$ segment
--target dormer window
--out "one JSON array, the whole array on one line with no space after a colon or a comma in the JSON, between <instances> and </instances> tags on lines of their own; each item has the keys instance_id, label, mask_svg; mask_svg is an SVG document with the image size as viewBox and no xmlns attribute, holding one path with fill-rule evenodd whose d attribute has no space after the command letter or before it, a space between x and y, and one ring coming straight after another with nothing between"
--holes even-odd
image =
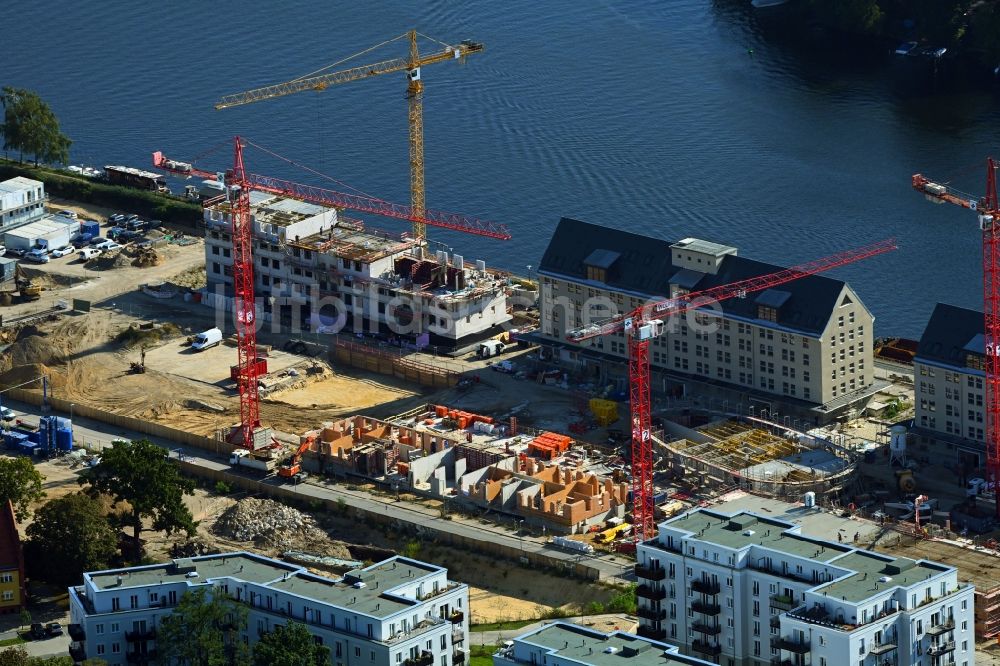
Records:
<instances>
[{"instance_id":1,"label":"dormer window","mask_svg":"<svg viewBox=\"0 0 1000 666\"><path fill-rule=\"evenodd\" d=\"M762 320L773 322L777 322L777 308L762 305L758 307L758 318Z\"/></svg>"},{"instance_id":2,"label":"dormer window","mask_svg":"<svg viewBox=\"0 0 1000 666\"><path fill-rule=\"evenodd\" d=\"M606 269L593 266L587 266L587 279L600 282L606 282Z\"/></svg>"}]
</instances>

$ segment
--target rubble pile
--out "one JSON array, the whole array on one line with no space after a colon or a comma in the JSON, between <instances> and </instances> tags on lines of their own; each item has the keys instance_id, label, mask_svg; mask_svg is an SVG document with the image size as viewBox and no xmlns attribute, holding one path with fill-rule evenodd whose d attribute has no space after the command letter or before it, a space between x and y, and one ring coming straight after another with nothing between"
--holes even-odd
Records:
<instances>
[{"instance_id":1,"label":"rubble pile","mask_svg":"<svg viewBox=\"0 0 1000 666\"><path fill-rule=\"evenodd\" d=\"M220 515L213 527L213 532L220 537L233 541L252 542L259 547L280 549L301 548L333 557L350 558L350 553L342 543L331 540L324 530L319 528L312 517L275 501L251 498L239 501Z\"/></svg>"}]
</instances>

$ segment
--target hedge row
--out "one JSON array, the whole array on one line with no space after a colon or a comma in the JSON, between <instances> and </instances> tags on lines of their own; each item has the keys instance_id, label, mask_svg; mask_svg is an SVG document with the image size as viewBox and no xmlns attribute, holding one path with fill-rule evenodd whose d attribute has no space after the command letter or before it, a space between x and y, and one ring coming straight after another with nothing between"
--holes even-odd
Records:
<instances>
[{"instance_id":1,"label":"hedge row","mask_svg":"<svg viewBox=\"0 0 1000 666\"><path fill-rule=\"evenodd\" d=\"M202 208L200 204L187 199L148 191L116 186L45 167L36 167L7 160L0 159L0 180L21 176L42 181L48 194L57 197L84 203L90 203L124 212L137 214L144 217L195 228L202 222Z\"/></svg>"}]
</instances>

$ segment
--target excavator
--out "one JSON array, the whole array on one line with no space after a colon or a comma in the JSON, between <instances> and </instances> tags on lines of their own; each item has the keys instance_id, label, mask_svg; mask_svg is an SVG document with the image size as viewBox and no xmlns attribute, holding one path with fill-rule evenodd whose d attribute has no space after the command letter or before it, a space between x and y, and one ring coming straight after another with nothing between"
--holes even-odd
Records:
<instances>
[{"instance_id":1,"label":"excavator","mask_svg":"<svg viewBox=\"0 0 1000 666\"><path fill-rule=\"evenodd\" d=\"M307 475L301 468L301 461L302 457L310 448L316 439L316 435L308 435L302 439L300 445L293 455L280 466L278 470L278 476L283 479L289 479L296 483L304 481Z\"/></svg>"},{"instance_id":2,"label":"excavator","mask_svg":"<svg viewBox=\"0 0 1000 666\"><path fill-rule=\"evenodd\" d=\"M9 280L0 284L0 304L5 306L21 302L30 302L39 300L42 289L42 287L34 282L21 268L19 263L15 268L15 276L13 280Z\"/></svg>"}]
</instances>

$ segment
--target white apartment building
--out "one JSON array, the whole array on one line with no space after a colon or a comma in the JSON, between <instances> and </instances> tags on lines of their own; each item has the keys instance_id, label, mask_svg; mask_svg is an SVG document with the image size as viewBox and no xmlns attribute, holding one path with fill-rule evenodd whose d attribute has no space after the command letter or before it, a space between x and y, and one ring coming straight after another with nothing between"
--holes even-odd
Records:
<instances>
[{"instance_id":1,"label":"white apartment building","mask_svg":"<svg viewBox=\"0 0 1000 666\"><path fill-rule=\"evenodd\" d=\"M329 647L332 666L458 666L466 662L468 586L448 580L445 568L397 556L335 579L309 573L305 568L245 552L237 552L176 560L165 564L86 573L83 584L69 589L71 656L78 661L97 657L112 666L153 662L156 658L156 630L163 617L170 614L186 591L203 586L247 605L249 614L246 632L233 638L252 646L263 634L292 620L304 624L317 641Z\"/></svg>"},{"instance_id":2,"label":"white apartment building","mask_svg":"<svg viewBox=\"0 0 1000 666\"><path fill-rule=\"evenodd\" d=\"M728 666L906 666L971 666L974 662L974 586L959 581L955 567L928 561L893 557L802 535L800 525L746 512L728 515L702 509L684 514L660 524L657 538L638 545L640 635L678 644L684 652Z\"/></svg>"},{"instance_id":3,"label":"white apartment building","mask_svg":"<svg viewBox=\"0 0 1000 666\"><path fill-rule=\"evenodd\" d=\"M0 182L0 233L41 219L45 213L44 205L46 200L43 182L20 176Z\"/></svg>"},{"instance_id":4,"label":"white apartment building","mask_svg":"<svg viewBox=\"0 0 1000 666\"><path fill-rule=\"evenodd\" d=\"M706 309L667 322L666 333L651 342L650 355L654 394L707 396L735 411L777 413L822 424L852 409L859 409L886 383L874 377L873 342L873 316L846 282L814 274L774 288L721 302L718 312ZM577 344L566 341L566 332L617 313L627 313L644 304L780 271L779 267L739 256L736 248L691 238L673 242L562 218L539 266L541 331L540 338L545 353L602 381L627 386L627 340L623 333Z\"/></svg>"},{"instance_id":5,"label":"white apartment building","mask_svg":"<svg viewBox=\"0 0 1000 666\"><path fill-rule=\"evenodd\" d=\"M411 239L407 233L390 233L371 229L358 222L341 218L335 209L251 191L251 211L253 219L255 290L259 300L258 315L263 322L277 320L287 326L304 325L315 331L364 331L386 337L396 336L406 341L450 347L499 333L502 325L511 319L508 303L510 282L508 274L487 268L484 261L466 263L462 255L429 251L426 241ZM206 239L207 304L214 305L219 298L231 307L232 285L231 220L228 203L220 202L205 209Z\"/></svg>"},{"instance_id":6,"label":"white apartment building","mask_svg":"<svg viewBox=\"0 0 1000 666\"><path fill-rule=\"evenodd\" d=\"M984 383L985 377L984 314L979 311L938 303L921 337L914 363L915 430L918 436L944 442L957 450L959 462L968 472L981 467L985 461L985 431L986 425Z\"/></svg>"},{"instance_id":7,"label":"white apartment building","mask_svg":"<svg viewBox=\"0 0 1000 666\"><path fill-rule=\"evenodd\" d=\"M493 658L494 666L708 666L710 662L681 654L675 646L619 631L606 633L568 622L553 622L516 637L497 651Z\"/></svg>"}]
</instances>

